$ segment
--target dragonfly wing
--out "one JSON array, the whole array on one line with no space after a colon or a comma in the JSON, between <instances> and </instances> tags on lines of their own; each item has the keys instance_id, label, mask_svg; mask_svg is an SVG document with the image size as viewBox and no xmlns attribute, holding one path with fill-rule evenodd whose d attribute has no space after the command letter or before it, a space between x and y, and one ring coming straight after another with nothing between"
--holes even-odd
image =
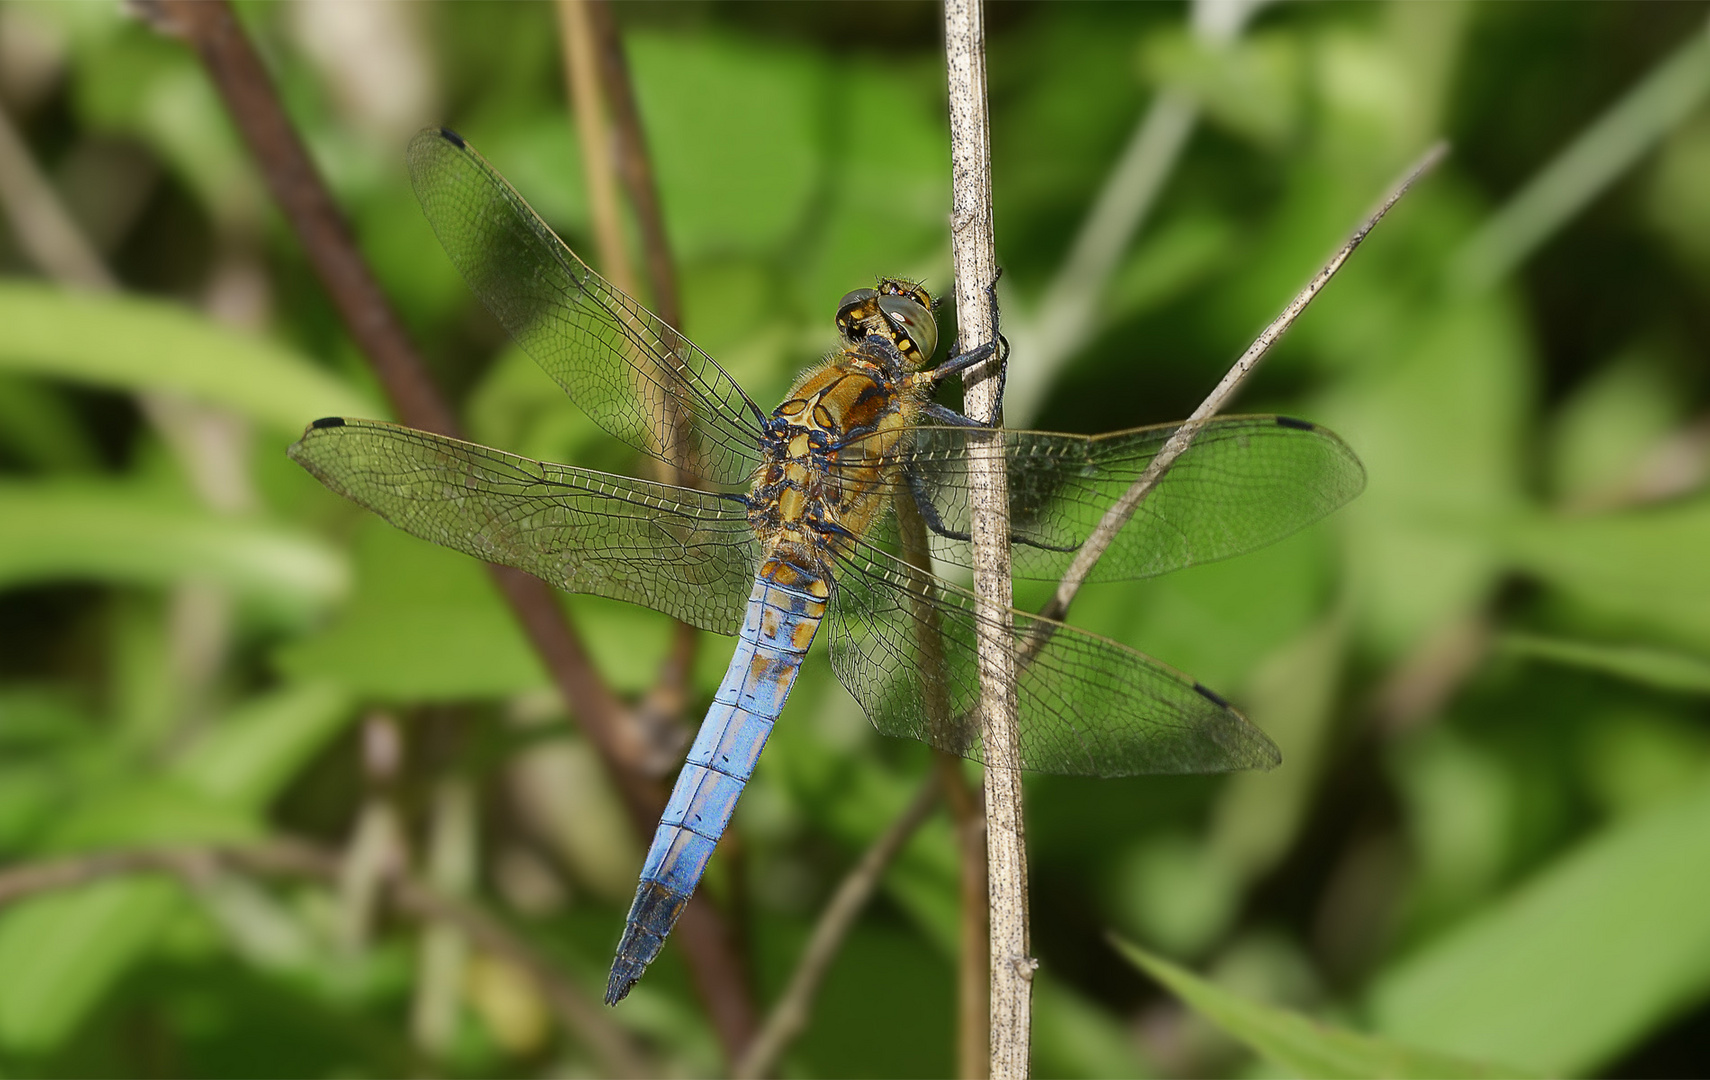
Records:
<instances>
[{"instance_id":1,"label":"dragonfly wing","mask_svg":"<svg viewBox=\"0 0 1710 1080\"><path fill-rule=\"evenodd\" d=\"M1023 768L1041 772L1102 776L1215 772L1276 766L1281 755L1273 743L1226 702L1186 676L1119 643L1012 610L1018 658L1018 707ZM983 761L975 640L979 619L971 592L919 571L875 547L863 543L839 561L829 618L831 659L835 673L883 734L911 737L960 756Z\"/></svg>"},{"instance_id":2,"label":"dragonfly wing","mask_svg":"<svg viewBox=\"0 0 1710 1080\"><path fill-rule=\"evenodd\" d=\"M317 421L289 451L290 456L329 487L413 535L482 559L519 568L567 591L594 594L644 605L703 629L728 634L739 628L758 559L758 547L741 499L538 461L388 423L336 419Z\"/></svg>"},{"instance_id":3,"label":"dragonfly wing","mask_svg":"<svg viewBox=\"0 0 1710 1080\"><path fill-rule=\"evenodd\" d=\"M1186 451L1169 468L1096 565L1090 580L1132 580L1231 557L1268 545L1331 513L1363 490L1365 473L1355 454L1333 433L1308 422L1273 416L1215 418L1200 428ZM1015 577L1048 580L1058 578L1109 508L1140 478L1179 425L1172 424L1093 436L1023 431L1001 432L1009 485ZM953 427L918 428L903 471L931 526L950 536L966 537L969 527L969 460L996 452L987 431ZM966 550L955 546L941 556L966 566Z\"/></svg>"},{"instance_id":4,"label":"dragonfly wing","mask_svg":"<svg viewBox=\"0 0 1710 1080\"><path fill-rule=\"evenodd\" d=\"M531 357L603 428L635 447L717 484L747 484L754 467L764 414L715 361L671 327L592 271L562 242L500 174L456 133L429 127L414 137L407 156L416 196L448 255L476 294Z\"/></svg>"}]
</instances>

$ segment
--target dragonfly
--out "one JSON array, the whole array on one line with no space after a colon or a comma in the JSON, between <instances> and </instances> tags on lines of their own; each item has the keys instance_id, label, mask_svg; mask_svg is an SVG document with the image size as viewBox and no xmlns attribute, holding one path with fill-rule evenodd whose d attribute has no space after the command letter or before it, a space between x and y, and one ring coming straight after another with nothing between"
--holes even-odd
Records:
<instances>
[{"instance_id":1,"label":"dragonfly","mask_svg":"<svg viewBox=\"0 0 1710 1080\"><path fill-rule=\"evenodd\" d=\"M891 278L846 294L836 310L837 348L800 376L777 408L764 411L708 353L587 267L469 142L447 128L427 128L412 140L407 158L415 192L446 253L500 324L581 409L608 432L695 481L694 488L541 461L389 423L351 418L317 419L288 453L328 487L421 539L526 571L562 589L642 604L702 630L738 635L738 646L682 767L649 848L608 981L606 1003L622 1000L654 959L700 881L820 628L827 630L831 668L881 734L916 738L948 753L982 761L976 645L980 633L1007 632L1018 652L1017 699L1022 769L1103 777L1273 768L1279 749L1219 693L1124 644L1018 610L1003 624L962 585L931 573L902 541L898 515L918 511L938 559L967 566L973 468L1000 458L1007 472L1013 568L1016 578L1054 580L1178 428L1170 424L1092 436L986 428L932 400L939 382L990 356L990 347L953 355L932 367L939 336L932 297L921 285ZM1365 473L1355 454L1328 429L1286 416L1240 416L1205 422L1096 564L1089 580L1141 579L1237 555L1276 541L1329 514L1361 491Z\"/></svg>"}]
</instances>

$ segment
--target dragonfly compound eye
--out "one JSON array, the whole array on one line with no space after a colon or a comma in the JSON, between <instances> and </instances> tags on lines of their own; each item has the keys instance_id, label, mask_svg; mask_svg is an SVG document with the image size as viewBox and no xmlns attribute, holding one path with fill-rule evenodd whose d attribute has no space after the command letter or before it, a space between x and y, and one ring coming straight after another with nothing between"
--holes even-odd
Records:
<instances>
[{"instance_id":1,"label":"dragonfly compound eye","mask_svg":"<svg viewBox=\"0 0 1710 1080\"><path fill-rule=\"evenodd\" d=\"M878 299L878 305L890 328L892 338L906 358L917 364L924 364L931 358L937 347L938 333L936 323L928 308L909 296L881 295Z\"/></svg>"},{"instance_id":2,"label":"dragonfly compound eye","mask_svg":"<svg viewBox=\"0 0 1710 1080\"><path fill-rule=\"evenodd\" d=\"M851 291L840 300L837 311L836 321L840 335L847 344L855 344L869 334L879 332L876 303L879 293L870 287Z\"/></svg>"}]
</instances>

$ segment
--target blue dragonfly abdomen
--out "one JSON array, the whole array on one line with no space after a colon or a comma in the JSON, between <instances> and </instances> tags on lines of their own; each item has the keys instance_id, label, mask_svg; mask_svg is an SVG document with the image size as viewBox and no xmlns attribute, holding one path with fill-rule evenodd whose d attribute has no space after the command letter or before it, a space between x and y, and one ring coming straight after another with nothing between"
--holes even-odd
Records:
<instances>
[{"instance_id":1,"label":"blue dragonfly abdomen","mask_svg":"<svg viewBox=\"0 0 1710 1080\"><path fill-rule=\"evenodd\" d=\"M762 563L749 601L736 650L678 778L651 843L608 981L605 1000L612 1005L624 997L654 959L700 881L787 698L828 604L829 584L819 572L775 556Z\"/></svg>"}]
</instances>

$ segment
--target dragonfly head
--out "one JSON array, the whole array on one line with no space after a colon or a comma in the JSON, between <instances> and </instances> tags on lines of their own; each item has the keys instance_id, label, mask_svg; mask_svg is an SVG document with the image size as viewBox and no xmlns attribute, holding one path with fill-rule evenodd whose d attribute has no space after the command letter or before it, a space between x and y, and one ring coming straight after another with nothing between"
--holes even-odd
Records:
<instances>
[{"instance_id":1,"label":"dragonfly head","mask_svg":"<svg viewBox=\"0 0 1710 1080\"><path fill-rule=\"evenodd\" d=\"M937 347L937 327L932 312L933 300L920 284L897 279L880 279L878 287L853 290L841 298L836 321L845 344L854 345L872 335L884 337L895 346L910 370L920 369L930 360Z\"/></svg>"}]
</instances>

